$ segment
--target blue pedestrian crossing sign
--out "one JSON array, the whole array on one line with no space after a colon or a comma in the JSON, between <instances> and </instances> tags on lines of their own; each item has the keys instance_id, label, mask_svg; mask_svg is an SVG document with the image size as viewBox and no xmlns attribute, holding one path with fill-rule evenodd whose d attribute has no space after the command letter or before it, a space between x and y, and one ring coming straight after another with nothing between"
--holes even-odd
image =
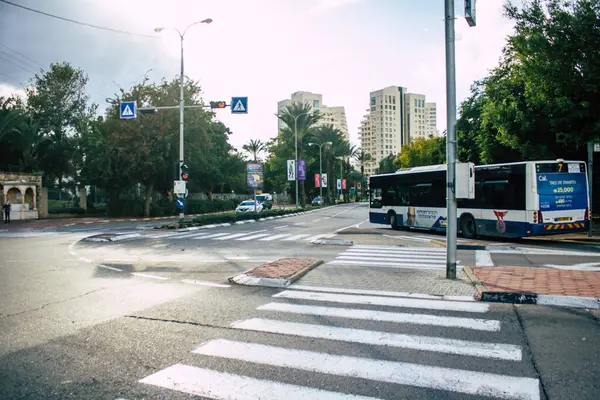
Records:
<instances>
[{"instance_id":1,"label":"blue pedestrian crossing sign","mask_svg":"<svg viewBox=\"0 0 600 400\"><path fill-rule=\"evenodd\" d=\"M184 209L185 205L185 199L181 197L176 200L176 207L179 209Z\"/></svg>"},{"instance_id":2,"label":"blue pedestrian crossing sign","mask_svg":"<svg viewBox=\"0 0 600 400\"><path fill-rule=\"evenodd\" d=\"M232 114L246 114L248 111L248 97L232 97L231 104L231 110Z\"/></svg>"},{"instance_id":3,"label":"blue pedestrian crossing sign","mask_svg":"<svg viewBox=\"0 0 600 400\"><path fill-rule=\"evenodd\" d=\"M121 102L120 105L120 118L123 119L135 119L137 116L137 106L136 101L127 101L125 102Z\"/></svg>"}]
</instances>

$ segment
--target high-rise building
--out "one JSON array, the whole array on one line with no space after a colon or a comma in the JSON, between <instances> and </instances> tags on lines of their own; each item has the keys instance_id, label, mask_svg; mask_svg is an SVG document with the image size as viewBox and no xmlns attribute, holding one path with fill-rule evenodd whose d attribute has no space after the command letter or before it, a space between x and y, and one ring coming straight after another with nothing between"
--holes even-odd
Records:
<instances>
[{"instance_id":1,"label":"high-rise building","mask_svg":"<svg viewBox=\"0 0 600 400\"><path fill-rule=\"evenodd\" d=\"M431 134L436 134L435 103L426 103L424 95L409 93L405 87L391 86L370 93L370 106L360 125L359 134L362 149L371 155L372 161L365 164L365 174L371 175L375 173L381 160L391 154L399 154L402 147L418 137L426 138Z\"/></svg>"},{"instance_id":2,"label":"high-rise building","mask_svg":"<svg viewBox=\"0 0 600 400\"><path fill-rule=\"evenodd\" d=\"M299 91L292 94L290 99L286 99L278 102L278 113L281 113L285 108L287 106L293 103L309 104L313 110L319 111L322 116L317 126L328 125L332 125L341 131L344 137L348 140L349 136L345 111L345 107L341 106L330 107L323 105L322 95L309 92ZM278 120L278 130L285 128L287 125L280 120Z\"/></svg>"}]
</instances>

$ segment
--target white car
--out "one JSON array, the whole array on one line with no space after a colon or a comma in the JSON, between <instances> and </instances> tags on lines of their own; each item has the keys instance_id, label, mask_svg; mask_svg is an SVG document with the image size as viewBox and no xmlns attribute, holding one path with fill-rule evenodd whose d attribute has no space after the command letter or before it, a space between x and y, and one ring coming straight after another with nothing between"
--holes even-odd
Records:
<instances>
[{"instance_id":1,"label":"white car","mask_svg":"<svg viewBox=\"0 0 600 400\"><path fill-rule=\"evenodd\" d=\"M237 212L254 212L255 210L255 202L252 200L241 202L235 210ZM263 210L263 206L259 203L257 201L256 206L256 210L257 212L261 212Z\"/></svg>"}]
</instances>

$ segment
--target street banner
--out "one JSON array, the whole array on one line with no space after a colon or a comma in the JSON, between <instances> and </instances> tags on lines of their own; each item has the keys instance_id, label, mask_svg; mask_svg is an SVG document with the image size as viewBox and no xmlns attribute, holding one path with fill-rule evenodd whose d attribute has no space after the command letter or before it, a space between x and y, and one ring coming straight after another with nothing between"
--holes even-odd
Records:
<instances>
[{"instance_id":1,"label":"street banner","mask_svg":"<svg viewBox=\"0 0 600 400\"><path fill-rule=\"evenodd\" d=\"M320 186L320 177L318 173L316 173L314 174L315 188L319 188Z\"/></svg>"},{"instance_id":2,"label":"street banner","mask_svg":"<svg viewBox=\"0 0 600 400\"><path fill-rule=\"evenodd\" d=\"M337 189L340 190L342 189L342 183L341 179L337 179L336 183L337 185Z\"/></svg>"},{"instance_id":3,"label":"street banner","mask_svg":"<svg viewBox=\"0 0 600 400\"><path fill-rule=\"evenodd\" d=\"M342 182L342 189L345 190L346 188L346 179L343 179Z\"/></svg>"},{"instance_id":4,"label":"street banner","mask_svg":"<svg viewBox=\"0 0 600 400\"><path fill-rule=\"evenodd\" d=\"M327 188L328 186L327 182L328 182L327 178L327 174L322 174L322 176L321 183L323 188Z\"/></svg>"},{"instance_id":5,"label":"street banner","mask_svg":"<svg viewBox=\"0 0 600 400\"><path fill-rule=\"evenodd\" d=\"M296 177L296 173L295 160L287 160L287 180L290 181L295 181Z\"/></svg>"},{"instance_id":6,"label":"street banner","mask_svg":"<svg viewBox=\"0 0 600 400\"><path fill-rule=\"evenodd\" d=\"M258 163L247 163L247 167L246 171L247 175L247 184L248 188L253 189L262 189L264 180L263 169L262 164Z\"/></svg>"},{"instance_id":7,"label":"street banner","mask_svg":"<svg viewBox=\"0 0 600 400\"><path fill-rule=\"evenodd\" d=\"M305 160L298 160L298 180L306 180L306 164Z\"/></svg>"}]
</instances>

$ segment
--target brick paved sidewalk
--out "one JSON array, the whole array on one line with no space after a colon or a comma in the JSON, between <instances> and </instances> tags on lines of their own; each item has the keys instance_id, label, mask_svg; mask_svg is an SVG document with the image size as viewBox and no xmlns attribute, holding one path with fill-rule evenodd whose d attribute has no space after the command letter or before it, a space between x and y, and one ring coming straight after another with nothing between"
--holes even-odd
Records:
<instances>
[{"instance_id":1,"label":"brick paved sidewalk","mask_svg":"<svg viewBox=\"0 0 600 400\"><path fill-rule=\"evenodd\" d=\"M585 297L592 298L600 298L600 272L594 271L565 270L550 268L528 267L507 267L496 266L492 267L470 267L464 269L473 281L480 292L490 294L530 294Z\"/></svg>"},{"instance_id":2,"label":"brick paved sidewalk","mask_svg":"<svg viewBox=\"0 0 600 400\"><path fill-rule=\"evenodd\" d=\"M311 269L322 263L321 260L298 258L283 258L278 260L264 264L229 279L229 281L237 284L255 286L282 287L286 287L298 279Z\"/></svg>"}]
</instances>

